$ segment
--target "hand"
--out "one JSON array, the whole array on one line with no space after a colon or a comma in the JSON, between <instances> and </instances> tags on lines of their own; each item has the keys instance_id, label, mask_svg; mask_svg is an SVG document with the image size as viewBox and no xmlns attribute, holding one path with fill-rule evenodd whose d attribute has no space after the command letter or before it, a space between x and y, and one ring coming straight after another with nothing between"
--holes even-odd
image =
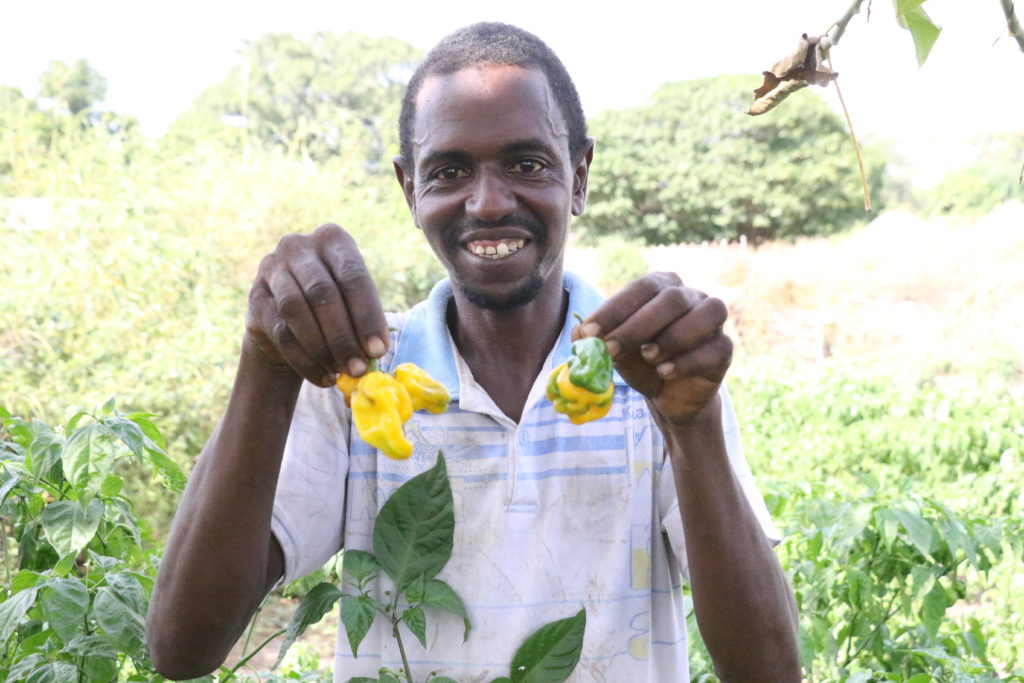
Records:
<instances>
[{"instance_id":1,"label":"hand","mask_svg":"<svg viewBox=\"0 0 1024 683\"><path fill-rule=\"evenodd\" d=\"M341 371L358 377L366 370L370 358L380 357L386 352L387 326L376 287L352 237L336 224L324 224L308 235L289 234L282 238L276 248L261 261L249 297L243 353L250 353L269 366L292 370L299 376L321 387L330 386Z\"/></svg>"},{"instance_id":2,"label":"hand","mask_svg":"<svg viewBox=\"0 0 1024 683\"><path fill-rule=\"evenodd\" d=\"M600 336L607 342L617 370L630 385L645 396L663 420L682 425L700 415L705 408L717 406L717 392L731 361L733 342L722 332L728 311L722 301L685 286L675 273L654 273L635 280L603 304L572 332L575 339L584 336Z\"/></svg>"}]
</instances>

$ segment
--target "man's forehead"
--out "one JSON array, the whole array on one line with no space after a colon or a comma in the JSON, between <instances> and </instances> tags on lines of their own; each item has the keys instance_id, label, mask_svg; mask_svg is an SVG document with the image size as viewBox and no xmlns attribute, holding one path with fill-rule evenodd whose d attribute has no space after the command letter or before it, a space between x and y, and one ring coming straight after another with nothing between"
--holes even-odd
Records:
<instances>
[{"instance_id":1,"label":"man's forehead","mask_svg":"<svg viewBox=\"0 0 1024 683\"><path fill-rule=\"evenodd\" d=\"M528 111L537 124L542 124L549 134L559 137L568 137L568 130L545 74L538 69L507 65L490 64L471 67L447 74L432 74L425 79L417 95L414 143L420 146L434 127L480 119L500 118L516 110Z\"/></svg>"}]
</instances>

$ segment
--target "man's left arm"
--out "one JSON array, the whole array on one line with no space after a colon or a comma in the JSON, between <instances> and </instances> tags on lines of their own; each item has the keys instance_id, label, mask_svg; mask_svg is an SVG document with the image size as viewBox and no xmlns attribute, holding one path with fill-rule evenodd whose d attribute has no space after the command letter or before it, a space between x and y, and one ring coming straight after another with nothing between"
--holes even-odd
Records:
<instances>
[{"instance_id":1,"label":"man's left arm","mask_svg":"<svg viewBox=\"0 0 1024 683\"><path fill-rule=\"evenodd\" d=\"M618 371L629 384L646 396L665 438L672 465L683 526L695 612L702 636L722 681L800 681L797 639L797 614L792 592L769 542L731 466L725 444L718 391L731 360L732 344L722 330L727 315L724 303L684 286L674 274L658 273L638 279L611 298L575 330L576 336L600 336L607 341Z\"/></svg>"}]
</instances>

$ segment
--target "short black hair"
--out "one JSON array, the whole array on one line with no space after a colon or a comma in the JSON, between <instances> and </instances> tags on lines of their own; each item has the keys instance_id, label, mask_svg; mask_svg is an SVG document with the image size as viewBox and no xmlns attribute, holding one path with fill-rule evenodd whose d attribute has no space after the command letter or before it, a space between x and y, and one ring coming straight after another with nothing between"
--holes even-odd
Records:
<instances>
[{"instance_id":1,"label":"short black hair","mask_svg":"<svg viewBox=\"0 0 1024 683\"><path fill-rule=\"evenodd\" d=\"M400 153L406 163L412 163L412 142L417 96L424 81L428 76L452 74L463 69L484 65L506 65L538 69L545 75L568 128L570 157L576 162L587 148L587 132L586 121L575 85L561 61L553 51L535 35L517 27L499 22L481 22L458 30L441 40L428 54L412 75L403 98L399 120Z\"/></svg>"}]
</instances>

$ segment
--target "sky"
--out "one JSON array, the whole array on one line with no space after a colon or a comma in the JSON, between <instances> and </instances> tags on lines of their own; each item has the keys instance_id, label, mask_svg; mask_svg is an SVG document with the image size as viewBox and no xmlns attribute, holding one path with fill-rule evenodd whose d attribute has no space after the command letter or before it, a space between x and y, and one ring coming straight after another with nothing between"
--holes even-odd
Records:
<instances>
[{"instance_id":1,"label":"sky","mask_svg":"<svg viewBox=\"0 0 1024 683\"><path fill-rule=\"evenodd\" d=\"M453 0L440 5L402 0L375 2L292 0L287 2L187 0L170 3L132 1L0 0L0 82L34 95L38 77L52 60L87 59L109 81L105 108L138 117L146 133L159 136L203 89L219 81L237 61L241 43L269 32L289 32L305 38L317 31L357 31L373 36L394 36L425 50L456 27L482 20L506 21L533 31L555 49L574 78L588 117L605 109L638 106L662 83L727 73L759 73L793 50L801 33L821 34L843 15L852 0L737 0L656 2L647 0L611 3L520 0L514 4ZM895 141L920 185L934 184L945 170L970 161L969 139L985 132L1024 130L1024 54L1007 34L998 0L927 0L923 6L943 30L927 63L918 69L910 34L896 25L892 0L865 0L862 11L851 23L831 57L858 135ZM838 110L834 88L813 88Z\"/></svg>"}]
</instances>

